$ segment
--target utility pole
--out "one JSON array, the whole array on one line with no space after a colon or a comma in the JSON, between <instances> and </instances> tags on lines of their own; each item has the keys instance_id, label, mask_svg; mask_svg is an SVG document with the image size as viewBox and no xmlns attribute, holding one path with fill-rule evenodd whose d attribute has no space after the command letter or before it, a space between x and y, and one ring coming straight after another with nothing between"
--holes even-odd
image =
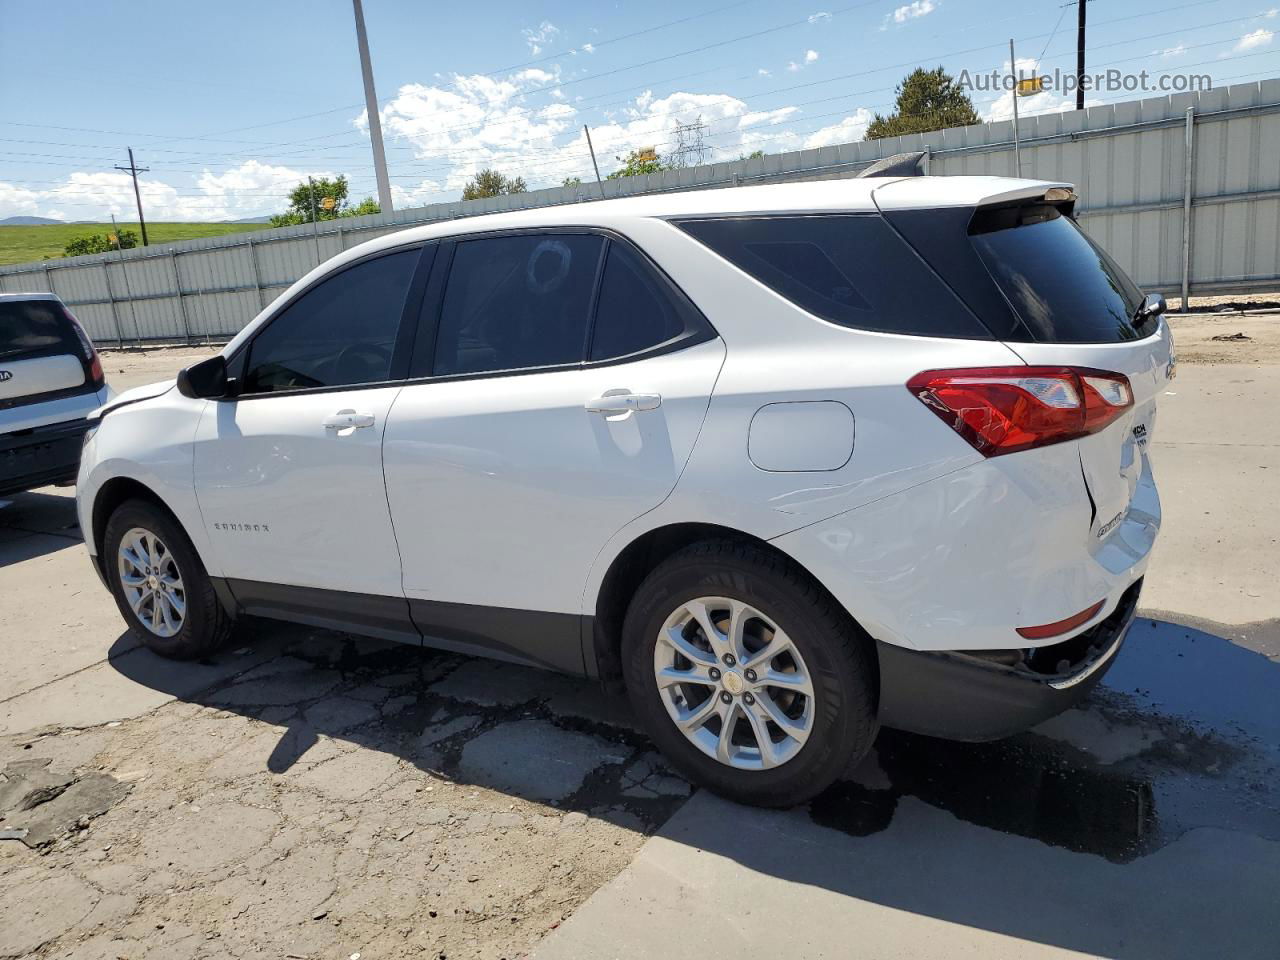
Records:
<instances>
[{"instance_id":1,"label":"utility pole","mask_svg":"<svg viewBox=\"0 0 1280 960\"><path fill-rule=\"evenodd\" d=\"M1014 41L1011 37L1009 43L1010 53L1011 71L1013 78L1012 100L1013 106L1013 133L1016 169L1016 176L1021 177L1022 173L1018 124L1018 74L1014 49Z\"/></svg>"},{"instance_id":2,"label":"utility pole","mask_svg":"<svg viewBox=\"0 0 1280 960\"><path fill-rule=\"evenodd\" d=\"M140 168L136 166L134 159L132 148L128 148L129 166L127 167L117 165L114 169L129 172L132 176L143 247L148 245L147 233L139 191L137 175L142 172L149 172L149 168Z\"/></svg>"},{"instance_id":3,"label":"utility pole","mask_svg":"<svg viewBox=\"0 0 1280 960\"><path fill-rule=\"evenodd\" d=\"M603 184L599 172L598 165L594 151L590 135L589 127L584 124L584 131L589 150L592 160L595 174L602 197L603 197Z\"/></svg>"},{"instance_id":4,"label":"utility pole","mask_svg":"<svg viewBox=\"0 0 1280 960\"><path fill-rule=\"evenodd\" d=\"M1085 62L1086 12L1087 0L1077 0L1078 12L1077 53L1077 70L1076 109L1083 110L1085 106L1084 76L1086 67Z\"/></svg>"},{"instance_id":5,"label":"utility pole","mask_svg":"<svg viewBox=\"0 0 1280 960\"><path fill-rule=\"evenodd\" d=\"M380 208L382 213L394 212L382 136L379 111L371 66L361 0L353 0L353 7L366 102L369 130L372 145Z\"/></svg>"},{"instance_id":6,"label":"utility pole","mask_svg":"<svg viewBox=\"0 0 1280 960\"><path fill-rule=\"evenodd\" d=\"M308 178L309 190L309 196L313 228L313 237L317 262L317 266L321 261L318 233L318 215L316 202L315 187L313 179L310 175Z\"/></svg>"}]
</instances>

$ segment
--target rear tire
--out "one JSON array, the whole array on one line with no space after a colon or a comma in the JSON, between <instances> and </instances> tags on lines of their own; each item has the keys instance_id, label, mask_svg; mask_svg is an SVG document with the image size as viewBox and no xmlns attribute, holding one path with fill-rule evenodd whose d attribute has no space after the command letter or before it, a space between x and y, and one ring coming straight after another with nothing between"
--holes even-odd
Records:
<instances>
[{"instance_id":1,"label":"rear tire","mask_svg":"<svg viewBox=\"0 0 1280 960\"><path fill-rule=\"evenodd\" d=\"M872 641L840 606L803 571L783 557L745 542L707 541L685 548L663 562L644 580L631 601L623 626L623 668L630 700L653 740L685 777L737 802L781 808L806 801L827 787L869 750L877 733L877 672Z\"/></svg>"},{"instance_id":2,"label":"rear tire","mask_svg":"<svg viewBox=\"0 0 1280 960\"><path fill-rule=\"evenodd\" d=\"M211 581L189 538L167 511L147 500L133 499L122 503L111 515L106 526L100 562L111 591L126 622L147 648L166 658L181 660L199 659L212 653L226 641L234 622L218 600Z\"/></svg>"}]
</instances>

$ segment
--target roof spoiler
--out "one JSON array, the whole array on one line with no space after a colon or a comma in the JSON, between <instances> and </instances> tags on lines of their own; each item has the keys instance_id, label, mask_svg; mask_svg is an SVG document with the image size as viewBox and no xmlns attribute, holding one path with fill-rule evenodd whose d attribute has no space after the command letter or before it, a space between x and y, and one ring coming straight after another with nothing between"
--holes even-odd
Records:
<instances>
[{"instance_id":1,"label":"roof spoiler","mask_svg":"<svg viewBox=\"0 0 1280 960\"><path fill-rule=\"evenodd\" d=\"M926 153L922 151L896 154L876 161L856 174L856 178L879 177L893 176L898 177L920 176L925 175L921 165Z\"/></svg>"}]
</instances>

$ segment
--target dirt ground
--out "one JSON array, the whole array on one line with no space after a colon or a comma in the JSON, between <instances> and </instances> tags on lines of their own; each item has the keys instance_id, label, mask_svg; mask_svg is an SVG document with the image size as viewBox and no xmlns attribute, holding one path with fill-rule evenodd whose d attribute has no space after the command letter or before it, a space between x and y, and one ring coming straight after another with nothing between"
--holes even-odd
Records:
<instances>
[{"instance_id":1,"label":"dirt ground","mask_svg":"<svg viewBox=\"0 0 1280 960\"><path fill-rule=\"evenodd\" d=\"M0 738L0 829L28 830L25 840L0 843L0 956L98 960L172 958L518 957L628 863L645 839L690 793L592 685L527 669L260 621L241 633L239 647L214 658L234 672L226 681L133 719L82 727L51 727ZM117 670L147 684L150 653L138 651L115 660Z\"/></svg>"},{"instance_id":2,"label":"dirt ground","mask_svg":"<svg viewBox=\"0 0 1280 960\"><path fill-rule=\"evenodd\" d=\"M1280 312L1275 313L1226 315L1210 314L1196 314L1170 317L1178 362L1215 364L1224 363L1280 363Z\"/></svg>"}]
</instances>

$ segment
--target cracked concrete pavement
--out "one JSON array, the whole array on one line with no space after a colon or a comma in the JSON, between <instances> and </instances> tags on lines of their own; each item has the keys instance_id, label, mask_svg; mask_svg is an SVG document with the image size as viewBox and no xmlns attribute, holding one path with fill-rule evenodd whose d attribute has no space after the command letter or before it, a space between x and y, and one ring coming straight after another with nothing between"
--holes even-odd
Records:
<instances>
[{"instance_id":1,"label":"cracked concrete pavement","mask_svg":"<svg viewBox=\"0 0 1280 960\"><path fill-rule=\"evenodd\" d=\"M1274 890L1280 889L1280 589L1280 520L1273 509L1280 427L1238 413L1275 404L1280 368L1263 364L1186 365L1163 401L1154 452L1167 517L1134 635L1102 690L1082 707L1023 736L989 745L959 745L885 732L868 761L809 807L779 814L734 807L690 788L663 765L620 702L588 683L502 664L264 621L249 622L228 649L206 663L169 664L138 648L87 564L67 489L18 494L0 513L0 632L7 660L0 682L0 838L0 897L0 958L445 957L655 957L695 951L707 956L852 956L1057 955L1274 957L1280 940ZM106 368L119 387L160 378L208 350L108 355Z\"/></svg>"}]
</instances>

